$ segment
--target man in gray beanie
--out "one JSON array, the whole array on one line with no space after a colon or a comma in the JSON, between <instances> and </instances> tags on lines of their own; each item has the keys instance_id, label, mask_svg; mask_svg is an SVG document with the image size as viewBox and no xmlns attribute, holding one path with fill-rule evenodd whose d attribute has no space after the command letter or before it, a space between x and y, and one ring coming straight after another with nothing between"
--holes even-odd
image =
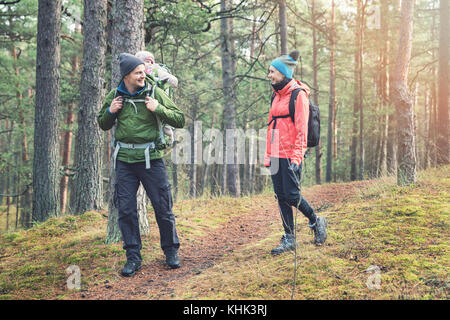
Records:
<instances>
[{"instance_id":1,"label":"man in gray beanie","mask_svg":"<svg viewBox=\"0 0 450 320\"><path fill-rule=\"evenodd\" d=\"M127 262L121 272L123 276L132 276L141 268L142 258L140 252L142 248L137 210L137 190L141 182L154 208L157 223L159 228L161 247L166 257L166 263L171 268L179 268L180 264L177 253L180 245L175 226L175 219L172 209L172 197L166 168L163 159L163 150L158 148L158 141L160 134L157 117L166 123L176 128L182 128L185 123L184 115L164 91L146 80L145 65L143 61L131 54L121 53L119 59L120 72L122 79L118 87L110 91L106 97L102 108L98 114L98 122L101 129L107 131L117 124L114 136L115 148L113 159L116 176L115 192L113 196L115 206L118 210L118 221L124 243L123 247L126 251Z\"/></svg>"},{"instance_id":2,"label":"man in gray beanie","mask_svg":"<svg viewBox=\"0 0 450 320\"><path fill-rule=\"evenodd\" d=\"M122 79L137 67L137 66L142 64L145 65L145 62L139 58L133 55L126 53L121 53L119 57L119 62L121 77Z\"/></svg>"}]
</instances>

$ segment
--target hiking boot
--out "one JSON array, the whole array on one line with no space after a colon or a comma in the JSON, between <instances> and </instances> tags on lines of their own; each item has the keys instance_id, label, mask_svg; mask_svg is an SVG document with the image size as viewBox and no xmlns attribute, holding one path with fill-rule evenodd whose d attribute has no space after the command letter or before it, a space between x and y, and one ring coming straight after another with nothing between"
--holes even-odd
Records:
<instances>
[{"instance_id":1,"label":"hiking boot","mask_svg":"<svg viewBox=\"0 0 450 320\"><path fill-rule=\"evenodd\" d=\"M131 277L135 275L135 272L141 269L141 263L139 262L131 261L127 261L124 267L121 272L122 276L129 277Z\"/></svg>"},{"instance_id":2,"label":"hiking boot","mask_svg":"<svg viewBox=\"0 0 450 320\"><path fill-rule=\"evenodd\" d=\"M276 248L271 250L271 254L273 255L277 255L281 254L285 252L294 250L298 245L293 234L284 234L281 239L281 245Z\"/></svg>"},{"instance_id":3,"label":"hiking boot","mask_svg":"<svg viewBox=\"0 0 450 320\"><path fill-rule=\"evenodd\" d=\"M169 250L166 252L165 253L166 259L166 263L171 269L175 269L180 267L180 263L176 249L172 249L174 250Z\"/></svg>"},{"instance_id":4,"label":"hiking boot","mask_svg":"<svg viewBox=\"0 0 450 320\"><path fill-rule=\"evenodd\" d=\"M312 226L310 223L309 227L314 231L314 242L316 245L320 245L324 243L326 241L327 237L327 232L326 230L327 226L327 222L325 218L323 217L318 216L315 223Z\"/></svg>"}]
</instances>

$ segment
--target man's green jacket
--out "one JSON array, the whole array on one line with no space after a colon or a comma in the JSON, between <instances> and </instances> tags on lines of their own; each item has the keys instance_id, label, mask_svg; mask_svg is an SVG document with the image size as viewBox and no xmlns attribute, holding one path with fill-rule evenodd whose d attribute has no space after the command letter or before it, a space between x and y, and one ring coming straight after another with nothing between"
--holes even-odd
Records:
<instances>
[{"instance_id":1,"label":"man's green jacket","mask_svg":"<svg viewBox=\"0 0 450 320\"><path fill-rule=\"evenodd\" d=\"M101 129L105 131L111 129L117 120L117 126L115 132L114 140L129 144L142 144L152 142L159 143L160 132L155 114L159 116L161 122L177 128L182 128L185 123L184 115L162 89L155 87L154 93L154 97L159 103L154 112L149 111L146 107L145 102L124 102L121 110L114 114L110 112L109 108L114 98L120 95L125 99L138 100L145 100L148 92L151 92L154 82L147 77L145 86L134 94L130 94L122 81L117 89L111 90L106 97L103 105L98 115L98 122ZM132 149L120 148L117 159L125 162L132 163L145 161L145 156L144 149ZM155 149L150 151L150 159L155 159L162 158L164 151Z\"/></svg>"}]
</instances>

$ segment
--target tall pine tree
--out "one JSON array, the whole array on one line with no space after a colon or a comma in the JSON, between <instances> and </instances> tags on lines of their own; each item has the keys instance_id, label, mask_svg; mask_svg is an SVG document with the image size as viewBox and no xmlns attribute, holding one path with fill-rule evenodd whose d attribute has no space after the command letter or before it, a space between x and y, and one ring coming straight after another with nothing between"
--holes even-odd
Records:
<instances>
[{"instance_id":1,"label":"tall pine tree","mask_svg":"<svg viewBox=\"0 0 450 320\"><path fill-rule=\"evenodd\" d=\"M33 203L32 220L37 221L45 221L50 217L59 215L59 161L58 154L59 150L58 127L60 70L60 43L61 21L61 0L39 0L38 13L36 72L35 122L34 145L33 180Z\"/></svg>"}]
</instances>

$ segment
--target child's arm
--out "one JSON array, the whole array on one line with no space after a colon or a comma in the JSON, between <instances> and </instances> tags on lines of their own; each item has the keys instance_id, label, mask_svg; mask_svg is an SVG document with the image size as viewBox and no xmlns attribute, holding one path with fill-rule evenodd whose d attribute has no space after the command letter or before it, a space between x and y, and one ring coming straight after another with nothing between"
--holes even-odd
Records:
<instances>
[{"instance_id":1,"label":"child's arm","mask_svg":"<svg viewBox=\"0 0 450 320\"><path fill-rule=\"evenodd\" d=\"M176 87L178 84L178 78L173 75L167 72L167 71L160 67L156 65L157 66L158 80L167 81L167 83L171 86Z\"/></svg>"}]
</instances>

